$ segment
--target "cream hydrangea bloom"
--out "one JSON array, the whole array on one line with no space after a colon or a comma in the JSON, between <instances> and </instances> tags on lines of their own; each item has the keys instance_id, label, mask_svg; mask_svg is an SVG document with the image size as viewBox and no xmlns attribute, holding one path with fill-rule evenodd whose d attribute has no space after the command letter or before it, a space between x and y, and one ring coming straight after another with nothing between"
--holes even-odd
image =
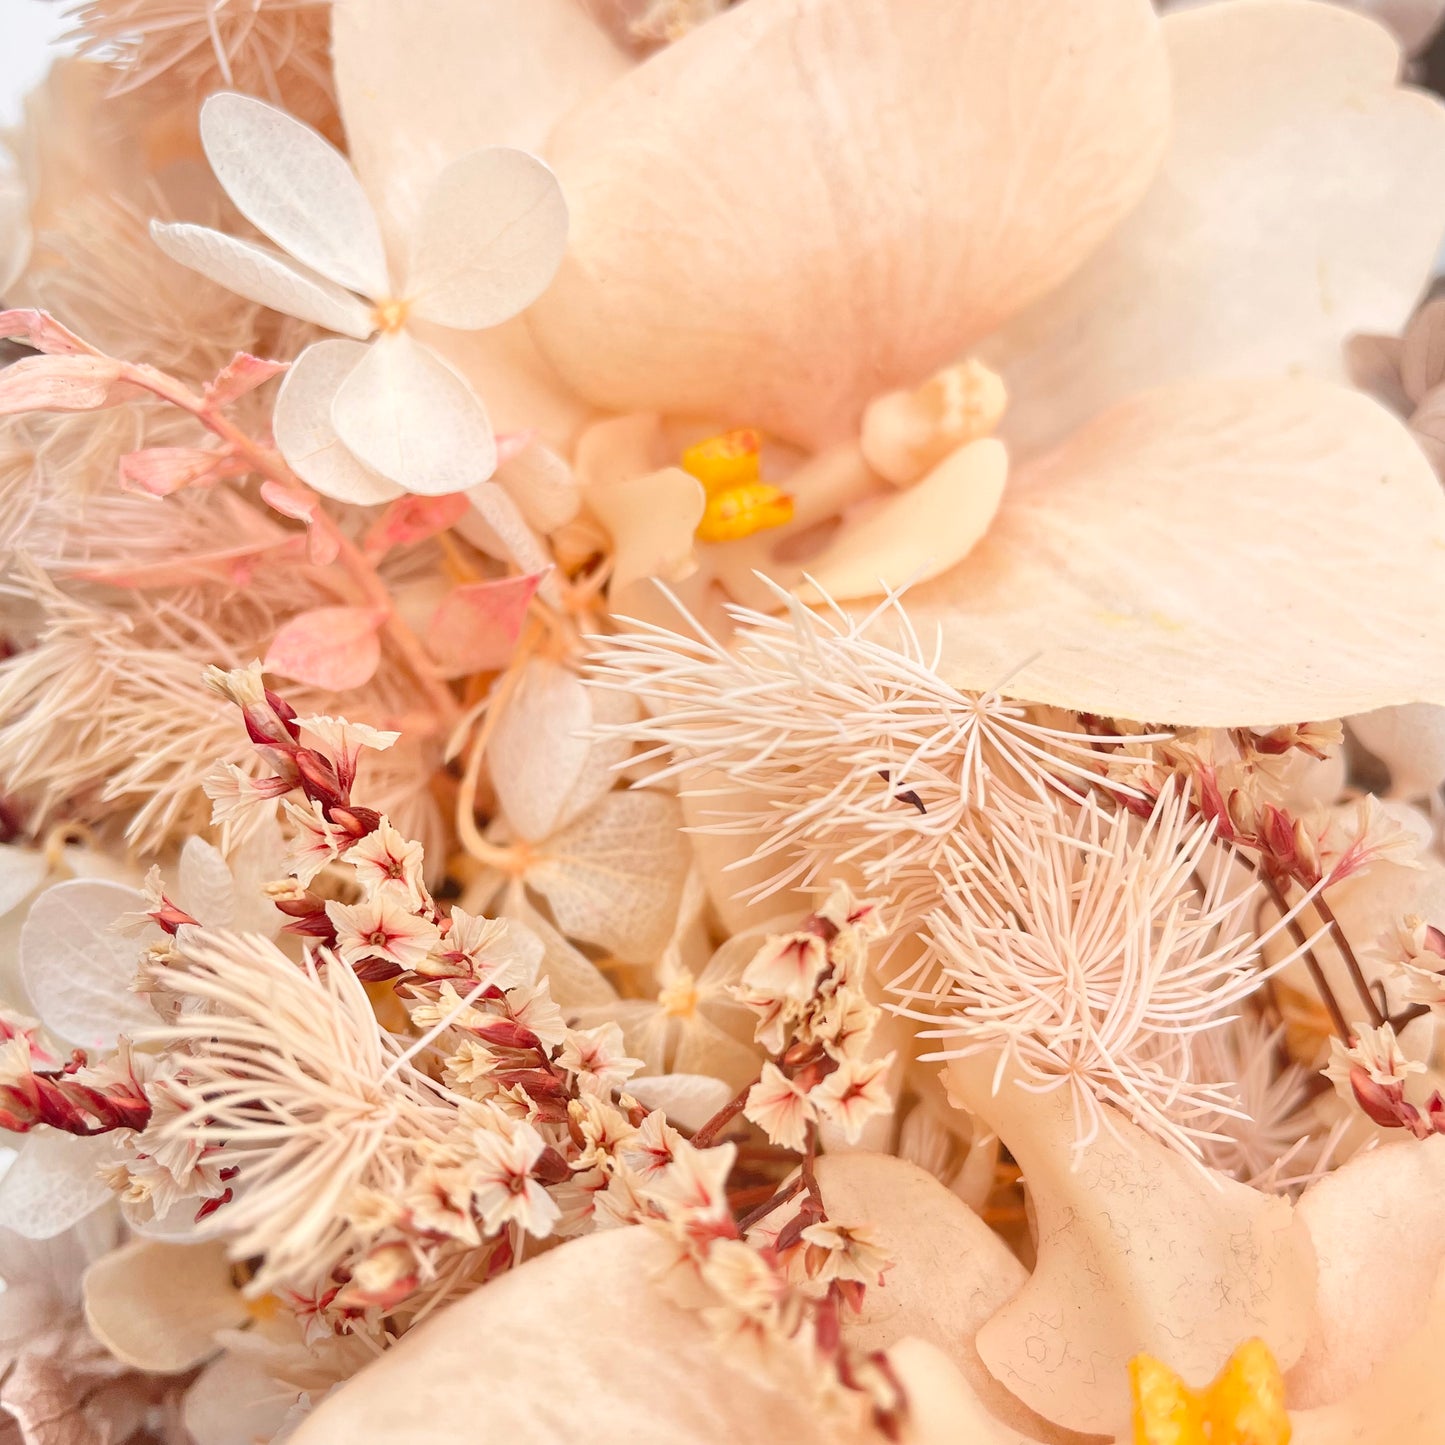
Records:
<instances>
[{"instance_id":1,"label":"cream hydrangea bloom","mask_svg":"<svg viewBox=\"0 0 1445 1445\"><path fill-rule=\"evenodd\" d=\"M248 298L353 339L314 345L297 360L282 390L275 423L279 448L299 474L320 492L348 502L379 503L408 491L429 495L459 492L486 481L497 467L497 447L485 409L466 381L412 333L417 320L467 332L497 326L523 311L552 280L566 242L567 211L555 179L543 163L516 148L486 147L459 157L437 177L412 216L404 262L389 254L377 216L347 160L317 133L284 112L251 97L222 92L202 106L201 137L216 177L242 214L282 250L195 225L153 223L152 235L169 256Z\"/></svg>"},{"instance_id":2,"label":"cream hydrangea bloom","mask_svg":"<svg viewBox=\"0 0 1445 1445\"><path fill-rule=\"evenodd\" d=\"M842 515L851 591L930 578L910 599L916 621L943 629L942 671L953 682L1109 714L1200 724L1275 723L1445 696L1445 600L1435 582L1445 501L1408 433L1372 403L1339 387L1346 334L1398 329L1423 286L1445 222L1445 114L1437 101L1398 86L1398 44L1373 20L1319 0L1223 0L1158 19L1147 0L748 0L637 65L569 0L439 2L418 26L377 0L345 0L337 9L338 89L357 165L374 193L388 196L480 143L544 143L572 209L572 243L556 281L526 319L543 352L576 395L599 406L759 426L809 453L791 490L810 527ZM1001 374L1012 398L1003 433L1014 468L1001 488L991 439L922 502L875 479L838 482L868 404L972 350ZM748 562L791 584L799 575L797 528L749 538ZM569 416L566 389L535 366L526 375L537 416ZM461 365L490 377L503 358L474 350Z\"/></svg>"}]
</instances>

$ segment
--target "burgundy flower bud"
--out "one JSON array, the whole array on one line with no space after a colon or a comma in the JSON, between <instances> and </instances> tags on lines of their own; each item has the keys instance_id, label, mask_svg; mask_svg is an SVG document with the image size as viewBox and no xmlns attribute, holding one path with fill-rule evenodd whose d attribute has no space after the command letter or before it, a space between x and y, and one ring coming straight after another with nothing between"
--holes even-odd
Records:
<instances>
[{"instance_id":1,"label":"burgundy flower bud","mask_svg":"<svg viewBox=\"0 0 1445 1445\"><path fill-rule=\"evenodd\" d=\"M326 809L340 808L345 806L349 800L348 793L342 786L331 761L313 749L301 748L294 753L294 760L299 782L307 797L321 804Z\"/></svg>"},{"instance_id":2,"label":"burgundy flower bud","mask_svg":"<svg viewBox=\"0 0 1445 1445\"><path fill-rule=\"evenodd\" d=\"M1365 1068L1357 1065L1350 1069L1350 1083L1357 1103L1366 1116L1381 1127L1391 1128L1410 1127L1410 1115L1418 1118L1418 1112L1404 1100L1404 1084L1380 1085Z\"/></svg>"},{"instance_id":3,"label":"burgundy flower bud","mask_svg":"<svg viewBox=\"0 0 1445 1445\"><path fill-rule=\"evenodd\" d=\"M328 812L328 820L350 834L353 841L358 841L374 832L381 824L381 815L372 809L350 806L331 808Z\"/></svg>"},{"instance_id":4,"label":"burgundy flower bud","mask_svg":"<svg viewBox=\"0 0 1445 1445\"><path fill-rule=\"evenodd\" d=\"M537 1035L523 1025L507 1019L496 1019L474 1027L469 1030L485 1041L498 1047L517 1050L534 1050L540 1048L541 1042Z\"/></svg>"},{"instance_id":5,"label":"burgundy flower bud","mask_svg":"<svg viewBox=\"0 0 1445 1445\"><path fill-rule=\"evenodd\" d=\"M542 1151L533 1164L531 1171L533 1177L545 1185L554 1185L562 1183L571 1177L572 1171L564 1157L555 1149L549 1146Z\"/></svg>"}]
</instances>

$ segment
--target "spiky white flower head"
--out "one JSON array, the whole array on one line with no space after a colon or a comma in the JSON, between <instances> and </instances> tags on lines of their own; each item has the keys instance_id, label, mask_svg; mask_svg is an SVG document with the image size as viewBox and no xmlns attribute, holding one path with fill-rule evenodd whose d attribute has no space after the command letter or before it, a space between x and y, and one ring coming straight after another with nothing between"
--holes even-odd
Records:
<instances>
[{"instance_id":1,"label":"spiky white flower head","mask_svg":"<svg viewBox=\"0 0 1445 1445\"><path fill-rule=\"evenodd\" d=\"M1106 763L1120 759L1094 737L1033 721L1027 709L994 693L963 693L940 680L896 593L865 618L854 618L840 608L812 610L778 588L781 616L731 606L737 634L726 647L677 604L687 632L640 624L603 641L590 669L593 679L641 698L650 716L609 729L647 747L635 763L658 763L653 782L714 769L739 788L767 799L759 810L718 816L710 831L743 833L757 840L756 856L776 860L777 871L759 896L792 886L811 886L843 864L856 863L870 889L882 886L906 866L933 867L976 810L1036 809L1058 794L1108 782ZM872 639L875 625L891 615L890 645Z\"/></svg>"},{"instance_id":2,"label":"spiky white flower head","mask_svg":"<svg viewBox=\"0 0 1445 1445\"><path fill-rule=\"evenodd\" d=\"M1029 1090L1069 1089L1079 1124L1079 1148L1092 1141L1112 1104L1161 1139L1197 1158L1208 1119L1233 1108L1229 1091L1199 1077L1192 1054L1195 1037L1221 1024L1230 1009L1259 987L1262 938L1249 916L1254 891L1236 880L1208 822L1197 821L1184 793L1170 788L1144 822L1093 801L1061 804L1052 817L1018 813L987 840L959 846L943 880L943 904L928 918L926 959L898 986L901 1013L933 1024L924 1036L945 1042L931 1060L997 1052Z\"/></svg>"}]
</instances>

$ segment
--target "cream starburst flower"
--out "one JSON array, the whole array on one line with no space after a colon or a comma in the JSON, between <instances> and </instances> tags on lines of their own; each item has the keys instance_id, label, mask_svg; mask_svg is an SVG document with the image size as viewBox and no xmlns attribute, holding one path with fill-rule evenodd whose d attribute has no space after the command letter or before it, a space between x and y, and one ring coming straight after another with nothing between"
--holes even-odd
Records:
<instances>
[{"instance_id":1,"label":"cream starburst flower","mask_svg":"<svg viewBox=\"0 0 1445 1445\"><path fill-rule=\"evenodd\" d=\"M1027 1090L1068 1090L1078 1123L1077 1150L1084 1150L1108 1122L1111 1105L1167 1143L1196 1158L1219 1113L1239 1112L1230 1089L1202 1076L1194 1056L1197 1037L1227 1021L1230 1011L1261 985L1260 950L1280 925L1262 935L1251 917L1254 890L1239 882L1209 823L1197 819L1183 793L1169 789L1144 821L1093 802L1061 806L1050 819L1024 813L997 823L987 841L961 840L941 881L942 903L927 920L925 956L918 968L896 984L903 1014L932 1025L922 1035L942 1043L930 1060L996 1054Z\"/></svg>"},{"instance_id":2,"label":"cream starburst flower","mask_svg":"<svg viewBox=\"0 0 1445 1445\"><path fill-rule=\"evenodd\" d=\"M738 631L729 646L713 637L678 603L686 632L644 624L604 641L590 671L594 679L642 698L650 716L608 729L646 746L636 763L657 763L652 782L714 769L739 789L762 797L763 807L716 814L709 830L742 833L756 839L756 856L776 860L776 871L759 896L793 886L811 886L843 864L857 864L870 890L889 882L905 867L932 868L979 810L1028 811L1088 786L1128 787L1106 779L1106 763L1122 757L1079 729L1049 725L998 693L966 693L941 680L897 593L860 620L827 602L813 611L780 588L770 588L783 610L779 617L740 607L728 609ZM889 643L875 639L879 622L891 622Z\"/></svg>"}]
</instances>

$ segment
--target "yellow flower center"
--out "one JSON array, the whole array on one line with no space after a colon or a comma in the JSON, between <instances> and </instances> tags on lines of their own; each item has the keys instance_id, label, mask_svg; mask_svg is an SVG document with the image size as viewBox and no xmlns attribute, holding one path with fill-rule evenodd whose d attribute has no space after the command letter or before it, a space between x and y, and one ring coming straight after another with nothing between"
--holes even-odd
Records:
<instances>
[{"instance_id":1,"label":"yellow flower center","mask_svg":"<svg viewBox=\"0 0 1445 1445\"><path fill-rule=\"evenodd\" d=\"M695 1015L699 996L693 976L686 970L681 970L674 981L660 990L658 996L658 1004L669 1018L690 1019Z\"/></svg>"},{"instance_id":2,"label":"yellow flower center","mask_svg":"<svg viewBox=\"0 0 1445 1445\"><path fill-rule=\"evenodd\" d=\"M1130 1361L1135 1445L1289 1445L1293 1433L1284 1404L1284 1386L1280 1370L1269 1348L1261 1339L1251 1339L1242 1344L1211 1383L1199 1391L1189 1387L1171 1368L1144 1354Z\"/></svg>"},{"instance_id":3,"label":"yellow flower center","mask_svg":"<svg viewBox=\"0 0 1445 1445\"><path fill-rule=\"evenodd\" d=\"M393 298L378 302L373 308L372 319L378 330L387 334L394 334L404 327L411 304L405 300Z\"/></svg>"},{"instance_id":4,"label":"yellow flower center","mask_svg":"<svg viewBox=\"0 0 1445 1445\"><path fill-rule=\"evenodd\" d=\"M783 526L793 518L794 500L779 488L761 480L761 437L755 430L735 430L700 442L683 453L682 468L702 483L707 497L704 515L695 533L699 540L707 542L736 541L763 530Z\"/></svg>"}]
</instances>

